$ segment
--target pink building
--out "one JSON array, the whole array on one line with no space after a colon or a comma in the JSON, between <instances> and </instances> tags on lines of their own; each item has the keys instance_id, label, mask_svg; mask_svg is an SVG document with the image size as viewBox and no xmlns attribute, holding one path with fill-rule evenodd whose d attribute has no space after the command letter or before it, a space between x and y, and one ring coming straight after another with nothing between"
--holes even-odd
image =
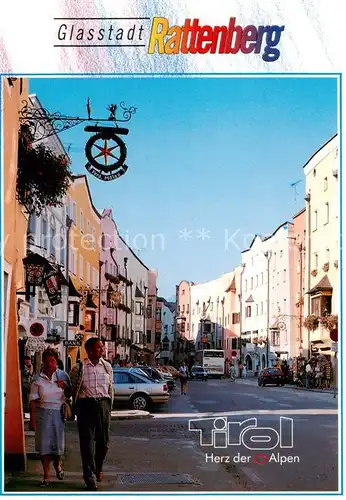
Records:
<instances>
[{"instance_id":1,"label":"pink building","mask_svg":"<svg viewBox=\"0 0 346 500\"><path fill-rule=\"evenodd\" d=\"M181 360L189 361L192 347L194 343L191 326L191 287L194 283L185 280L180 282L180 284L176 286L176 318L174 360L177 366Z\"/></svg>"},{"instance_id":2,"label":"pink building","mask_svg":"<svg viewBox=\"0 0 346 500\"><path fill-rule=\"evenodd\" d=\"M241 287L241 278L243 267L239 266L233 270L234 275L229 287L224 291L228 294L225 301L226 308L225 313L226 317L224 330L222 347L225 352L225 357L228 361L226 365L226 373L228 373L229 364L232 362L238 371L238 366L240 358L240 333Z\"/></svg>"},{"instance_id":3,"label":"pink building","mask_svg":"<svg viewBox=\"0 0 346 500\"><path fill-rule=\"evenodd\" d=\"M306 243L306 209L304 208L293 217L293 232L294 236L293 243L290 247L290 284L293 301L291 303L291 315L294 319L292 326L292 337L294 340L294 344L292 347L292 357L302 355L303 349L303 329L304 309L305 279L305 265Z\"/></svg>"},{"instance_id":4,"label":"pink building","mask_svg":"<svg viewBox=\"0 0 346 500\"><path fill-rule=\"evenodd\" d=\"M156 343L155 339L156 331L156 319L157 297L157 273L154 271L148 271L148 280L147 303L147 314L146 337L147 347L153 352L155 352L155 347Z\"/></svg>"}]
</instances>

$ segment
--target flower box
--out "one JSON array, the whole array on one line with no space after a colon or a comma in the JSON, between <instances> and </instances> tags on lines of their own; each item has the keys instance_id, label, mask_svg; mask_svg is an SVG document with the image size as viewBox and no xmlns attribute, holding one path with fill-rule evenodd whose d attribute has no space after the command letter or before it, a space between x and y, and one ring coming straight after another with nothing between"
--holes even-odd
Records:
<instances>
[{"instance_id":1,"label":"flower box","mask_svg":"<svg viewBox=\"0 0 346 500\"><path fill-rule=\"evenodd\" d=\"M323 266L323 270L324 272L328 272L329 270L329 263L325 263Z\"/></svg>"},{"instance_id":2,"label":"flower box","mask_svg":"<svg viewBox=\"0 0 346 500\"><path fill-rule=\"evenodd\" d=\"M310 314L304 318L303 326L310 331L314 331L318 329L319 325L319 319L316 315L312 314Z\"/></svg>"},{"instance_id":3,"label":"flower box","mask_svg":"<svg viewBox=\"0 0 346 500\"><path fill-rule=\"evenodd\" d=\"M318 271L319 270L315 269L311 271L311 275L314 277L316 277L318 273Z\"/></svg>"}]
</instances>

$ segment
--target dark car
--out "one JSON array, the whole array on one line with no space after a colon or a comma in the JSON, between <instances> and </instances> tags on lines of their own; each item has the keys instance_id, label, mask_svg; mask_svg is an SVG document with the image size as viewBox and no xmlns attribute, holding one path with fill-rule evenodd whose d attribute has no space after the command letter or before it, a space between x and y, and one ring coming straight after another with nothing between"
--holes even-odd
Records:
<instances>
[{"instance_id":1,"label":"dark car","mask_svg":"<svg viewBox=\"0 0 346 500\"><path fill-rule=\"evenodd\" d=\"M140 370L147 374L147 376L156 381L163 382L167 383L168 389L170 392L175 389L175 382L173 378L169 379L165 377L164 377L154 368L152 367L142 366L141 365Z\"/></svg>"},{"instance_id":2,"label":"dark car","mask_svg":"<svg viewBox=\"0 0 346 500\"><path fill-rule=\"evenodd\" d=\"M193 366L191 370L191 378L194 379L199 379L203 381L207 381L208 377L208 373L207 370L200 366Z\"/></svg>"},{"instance_id":3,"label":"dark car","mask_svg":"<svg viewBox=\"0 0 346 500\"><path fill-rule=\"evenodd\" d=\"M258 385L263 387L270 384L280 386L278 385L284 386L285 384L285 376L283 372L283 371L278 368L266 368L261 371L261 372L258 378Z\"/></svg>"}]
</instances>

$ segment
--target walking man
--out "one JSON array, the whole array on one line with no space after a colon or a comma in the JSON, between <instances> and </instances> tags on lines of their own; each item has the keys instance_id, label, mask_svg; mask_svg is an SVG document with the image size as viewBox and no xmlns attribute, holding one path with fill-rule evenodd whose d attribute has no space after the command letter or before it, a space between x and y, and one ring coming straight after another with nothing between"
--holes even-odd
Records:
<instances>
[{"instance_id":1,"label":"walking man","mask_svg":"<svg viewBox=\"0 0 346 500\"><path fill-rule=\"evenodd\" d=\"M83 475L87 490L94 491L98 490L97 483L103 481L103 463L109 447L110 423L113 400L113 373L111 365L102 358L104 350L102 341L96 337L86 340L85 347L88 358L74 367L70 374L73 400L77 417L83 471Z\"/></svg>"},{"instance_id":2,"label":"walking man","mask_svg":"<svg viewBox=\"0 0 346 500\"><path fill-rule=\"evenodd\" d=\"M188 376L188 371L187 366L184 361L182 363L179 369L180 378L181 386L181 395L186 395L187 386Z\"/></svg>"}]
</instances>

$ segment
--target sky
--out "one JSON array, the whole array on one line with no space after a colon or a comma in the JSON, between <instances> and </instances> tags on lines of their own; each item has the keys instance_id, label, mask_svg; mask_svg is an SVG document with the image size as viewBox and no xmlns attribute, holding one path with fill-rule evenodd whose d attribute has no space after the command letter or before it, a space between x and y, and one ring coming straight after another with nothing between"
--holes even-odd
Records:
<instances>
[{"instance_id":1,"label":"sky","mask_svg":"<svg viewBox=\"0 0 346 500\"><path fill-rule=\"evenodd\" d=\"M90 98L93 117L108 118L108 104L124 102L139 109L128 124L129 134L123 138L127 147L127 174L109 183L99 180L86 172L85 145L91 134L84 131L84 124L58 135L72 158L71 168L74 174L86 173L96 209L111 208L120 234L148 267L158 271L159 294L167 298L174 296L176 286L182 279L200 283L217 278L241 263L241 251L248 247L255 234L269 234L304 207L304 165L311 155L337 132L337 83L335 78L268 78L180 78L176 77L124 78L34 78L30 79L30 92L37 95L43 107L70 116L86 116L86 101Z\"/></svg>"}]
</instances>

